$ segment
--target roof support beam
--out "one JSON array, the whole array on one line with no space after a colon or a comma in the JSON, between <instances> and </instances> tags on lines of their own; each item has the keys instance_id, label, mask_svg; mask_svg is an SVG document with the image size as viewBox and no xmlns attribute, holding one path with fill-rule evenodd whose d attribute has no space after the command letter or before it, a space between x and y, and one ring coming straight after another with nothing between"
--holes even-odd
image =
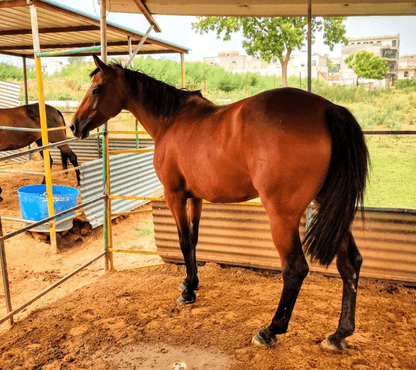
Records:
<instances>
[{"instance_id":1,"label":"roof support beam","mask_svg":"<svg viewBox=\"0 0 416 370\"><path fill-rule=\"evenodd\" d=\"M136 5L146 18L150 24L154 26L154 30L159 33L161 30L159 26L154 18L145 5L142 0L133 0Z\"/></svg>"},{"instance_id":2,"label":"roof support beam","mask_svg":"<svg viewBox=\"0 0 416 370\"><path fill-rule=\"evenodd\" d=\"M145 42L150 33L154 28L154 27L155 26L151 25L144 36L143 37L133 52L129 57L128 61L126 63L125 67L127 68L130 64L138 52Z\"/></svg>"},{"instance_id":3,"label":"roof support beam","mask_svg":"<svg viewBox=\"0 0 416 370\"><path fill-rule=\"evenodd\" d=\"M1 1L0 4L0 8L7 8L20 7L29 6L29 4L25 1L27 0L8 0L4 1Z\"/></svg>"},{"instance_id":4,"label":"roof support beam","mask_svg":"<svg viewBox=\"0 0 416 370\"><path fill-rule=\"evenodd\" d=\"M39 34L56 33L78 32L87 31L100 30L100 28L101 27L92 25L90 26L65 27L43 28L39 28ZM0 31L0 36L19 35L23 35L32 34L32 30L30 29L19 29L17 30L6 30Z\"/></svg>"},{"instance_id":5,"label":"roof support beam","mask_svg":"<svg viewBox=\"0 0 416 370\"><path fill-rule=\"evenodd\" d=\"M60 49L60 50L72 48L80 48L94 46L90 44L92 43L73 43L69 45L61 44L42 44L42 49ZM1 48L1 52L5 51L18 50L31 50L33 49L33 45L17 45L13 46L9 46L3 47ZM125 46L126 43L122 41L117 41L115 42L108 42L107 45L110 46Z\"/></svg>"}]
</instances>

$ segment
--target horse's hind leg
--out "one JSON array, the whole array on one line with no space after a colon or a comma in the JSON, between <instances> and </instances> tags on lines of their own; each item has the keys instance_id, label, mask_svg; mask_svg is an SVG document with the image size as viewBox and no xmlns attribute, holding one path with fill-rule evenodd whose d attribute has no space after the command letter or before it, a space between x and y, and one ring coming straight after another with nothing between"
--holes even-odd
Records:
<instances>
[{"instance_id":1,"label":"horse's hind leg","mask_svg":"<svg viewBox=\"0 0 416 370\"><path fill-rule=\"evenodd\" d=\"M298 230L299 222L290 222L291 217L282 217L273 215L267 208L266 204L264 203L269 215L271 224L273 240L281 259L283 280L284 282L283 289L278 307L275 315L270 325L266 328L260 331L252 340L252 344L263 347L269 347L276 343L276 334L284 334L287 330L292 312L304 279L310 270L304 256Z\"/></svg>"},{"instance_id":2,"label":"horse's hind leg","mask_svg":"<svg viewBox=\"0 0 416 370\"><path fill-rule=\"evenodd\" d=\"M355 327L355 316L356 300L359 274L363 259L358 249L351 233L349 233L345 241L339 251L337 257L337 268L343 281L343 293L341 314L337 330L322 342L322 348L329 351L340 353L346 346L345 338L353 334Z\"/></svg>"},{"instance_id":3,"label":"horse's hind leg","mask_svg":"<svg viewBox=\"0 0 416 370\"><path fill-rule=\"evenodd\" d=\"M195 290L198 286L199 280L197 276L196 251L195 251L198 238L198 232L200 216L202 208L202 200L192 198L189 202L190 207L188 220L187 204L187 200L184 195L174 194L168 194L165 190L165 198L177 225L180 245L185 262L187 275L182 287L183 291L181 297L178 298L178 303L193 303L196 299Z\"/></svg>"},{"instance_id":4,"label":"horse's hind leg","mask_svg":"<svg viewBox=\"0 0 416 370\"><path fill-rule=\"evenodd\" d=\"M63 169L67 169L67 159L70 159L69 160L74 167L78 167L78 163L76 154L72 151L69 145L64 145L57 148L61 151L62 162ZM77 179L78 186L79 184L80 186L80 172L79 169L75 170Z\"/></svg>"}]
</instances>

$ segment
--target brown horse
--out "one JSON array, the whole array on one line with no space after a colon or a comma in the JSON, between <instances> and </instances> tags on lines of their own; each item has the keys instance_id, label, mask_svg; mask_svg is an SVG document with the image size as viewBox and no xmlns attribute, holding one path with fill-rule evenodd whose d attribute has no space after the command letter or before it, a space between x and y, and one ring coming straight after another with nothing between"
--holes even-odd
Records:
<instances>
[{"instance_id":1,"label":"brown horse","mask_svg":"<svg viewBox=\"0 0 416 370\"><path fill-rule=\"evenodd\" d=\"M0 126L28 128L40 129L40 122L39 107L37 103L13 108L5 109L0 109ZM41 132L16 131L0 129L0 151L13 150L20 149L29 145L36 141L37 146L42 146ZM46 104L47 128L65 127L65 123L64 118L60 111ZM78 167L78 163L76 155L67 144L58 147L61 153L63 169L67 169L67 161L69 160L74 167ZM60 142L67 139L67 135L65 130L57 130L48 133L48 138L50 143ZM78 184L80 184L80 172L77 168L76 173ZM51 167L53 163L51 156ZM44 177L43 183L46 181Z\"/></svg>"},{"instance_id":2,"label":"brown horse","mask_svg":"<svg viewBox=\"0 0 416 370\"><path fill-rule=\"evenodd\" d=\"M341 353L345 345L345 338L353 334L355 323L355 307L359 273L362 259L349 228L358 206L362 204L368 169L368 153L363 133L358 123L349 111L316 95L292 88L286 88L271 90L226 106L217 106L197 92L179 90L144 74L126 69L117 64L107 65L94 56L97 69L91 73L92 84L74 115L71 128L76 137L86 138L88 133L125 109L133 113L155 141L154 167L164 187L165 198L177 224L180 246L185 260L187 276L181 287L183 291L178 303L193 303L196 298L195 291L198 287L196 256L195 251L203 199L213 202L240 202L260 197L270 220L273 240L281 259L284 286L276 313L270 325L258 333L252 340L255 345L270 347L276 342L276 335L285 333L302 283L309 270L299 235L299 226L302 215L310 202L314 201L318 209L304 243L305 252L324 265L329 265L336 256L337 264L344 285L340 320L337 330L322 343L324 349Z\"/></svg>"}]
</instances>

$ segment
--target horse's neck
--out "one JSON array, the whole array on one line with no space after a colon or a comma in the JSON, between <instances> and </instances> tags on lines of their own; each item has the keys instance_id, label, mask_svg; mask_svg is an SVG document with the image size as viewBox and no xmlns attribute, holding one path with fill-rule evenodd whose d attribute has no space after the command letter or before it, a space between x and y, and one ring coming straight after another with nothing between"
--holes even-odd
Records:
<instances>
[{"instance_id":1,"label":"horse's neck","mask_svg":"<svg viewBox=\"0 0 416 370\"><path fill-rule=\"evenodd\" d=\"M163 119L157 117L151 113L147 110L143 106L141 102L134 102L127 108L135 117L148 133L154 139L159 135L161 130L163 127Z\"/></svg>"}]
</instances>

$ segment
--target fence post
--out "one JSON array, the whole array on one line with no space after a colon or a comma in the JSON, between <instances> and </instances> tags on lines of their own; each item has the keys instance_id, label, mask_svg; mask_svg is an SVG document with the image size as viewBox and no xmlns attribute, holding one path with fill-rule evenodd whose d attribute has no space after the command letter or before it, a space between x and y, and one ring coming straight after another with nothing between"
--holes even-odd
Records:
<instances>
[{"instance_id":1,"label":"fence post","mask_svg":"<svg viewBox=\"0 0 416 370\"><path fill-rule=\"evenodd\" d=\"M3 282L6 304L7 313L11 312L12 308L9 283L7 266L6 255L4 243L3 239L1 242L0 240L0 254L1 266ZM3 236L2 224L1 219L1 215L0 217L0 237ZM10 326L11 325L13 325L13 317L12 315L9 319Z\"/></svg>"}]
</instances>

